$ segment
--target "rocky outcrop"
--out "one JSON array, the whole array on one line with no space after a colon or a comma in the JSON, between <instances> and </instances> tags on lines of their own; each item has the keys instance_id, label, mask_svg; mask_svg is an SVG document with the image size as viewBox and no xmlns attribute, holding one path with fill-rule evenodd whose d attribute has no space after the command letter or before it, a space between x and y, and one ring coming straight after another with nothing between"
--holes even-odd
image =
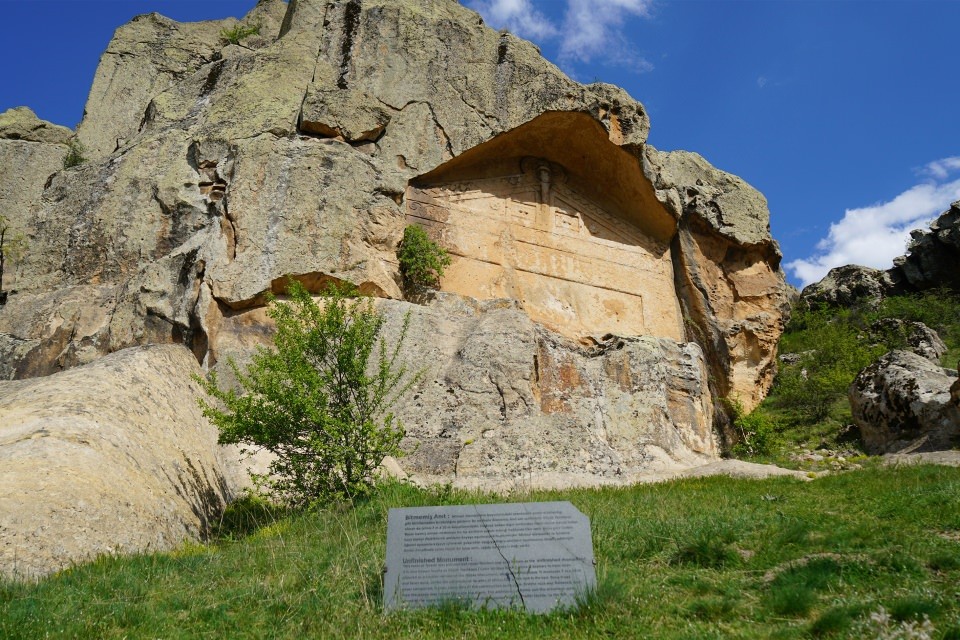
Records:
<instances>
[{"instance_id":1,"label":"rocky outcrop","mask_svg":"<svg viewBox=\"0 0 960 640\"><path fill-rule=\"evenodd\" d=\"M72 130L40 120L29 108L21 107L0 113L0 202L2 206L0 212L8 221L13 232L24 233L39 209L42 193L49 177L62 168L64 156L67 152L67 144L73 134ZM12 290L18 288L17 277L21 265L7 263L5 267L3 289ZM0 345L0 363L3 349Z\"/></svg>"},{"instance_id":2,"label":"rocky outcrop","mask_svg":"<svg viewBox=\"0 0 960 640\"><path fill-rule=\"evenodd\" d=\"M956 269L960 261L960 202L955 202L925 230L913 230L907 253L894 259L894 266L886 271L855 265L833 268L821 281L804 287L801 299L808 304L825 304L833 306L848 306L858 304L877 305L884 297L939 288L945 288L960 292L960 270Z\"/></svg>"},{"instance_id":3,"label":"rocky outcrop","mask_svg":"<svg viewBox=\"0 0 960 640\"><path fill-rule=\"evenodd\" d=\"M242 55L242 51L264 46L276 39L285 11L284 0L263 0L243 20L243 26L259 26L259 33L243 40L242 47L229 47L222 37L222 32L237 27L238 21L234 18L193 23L179 23L156 13L141 15L117 29L100 61L77 134L88 156L96 160L104 158L123 146L138 134L145 120L148 106L153 98L188 78L202 67L229 55Z\"/></svg>"},{"instance_id":4,"label":"rocky outcrop","mask_svg":"<svg viewBox=\"0 0 960 640\"><path fill-rule=\"evenodd\" d=\"M908 350L938 365L948 349L946 345L936 332L920 322L902 320L895 318L884 318L873 323L870 327L871 337L884 344L893 345L900 343Z\"/></svg>"},{"instance_id":5,"label":"rocky outcrop","mask_svg":"<svg viewBox=\"0 0 960 640\"><path fill-rule=\"evenodd\" d=\"M860 372L850 388L849 395L854 421L860 430L865 446L870 453L892 453L951 449L960 442L960 405L951 398L951 388L956 372L945 370L921 356L907 351L892 351Z\"/></svg>"},{"instance_id":6,"label":"rocky outcrop","mask_svg":"<svg viewBox=\"0 0 960 640\"><path fill-rule=\"evenodd\" d=\"M702 352L696 344L649 337L600 336L583 345L537 326L513 300L480 301L441 292L427 306L398 301L382 301L379 306L386 318L384 337L389 345L397 340L407 314L410 324L400 359L411 373L418 372L423 376L394 409L407 430L401 467L418 481L487 489L521 486L532 488L635 481L649 474L673 472L716 459L720 448L713 430L713 409ZM221 333L219 344L230 345L220 356L246 357L254 346L267 340L260 309L235 314ZM229 369L219 364L225 379L230 377Z\"/></svg>"},{"instance_id":7,"label":"rocky outcrop","mask_svg":"<svg viewBox=\"0 0 960 640\"><path fill-rule=\"evenodd\" d=\"M541 301L508 289L491 291L487 297L518 296L551 327L575 338L588 334L599 309L610 307L614 331L682 338L681 307L690 319L687 334L704 348L719 395L736 395L749 408L763 396L771 380L773 353L786 305L779 251L769 235L765 200L740 179L718 171L694 154L643 151L650 122L642 106L620 89L600 83L580 86L542 58L532 44L485 27L478 15L454 2L263 0L242 23L263 25L258 35L240 46L224 43L220 34L236 20L180 25L153 13L119 29L104 54L78 134L88 149L89 163L45 179L41 204L23 224L33 248L19 269L17 302L0 312L1 373L8 378L47 374L138 343L185 343L204 364L214 365L220 328L232 314L257 306L291 274L315 290L331 279L350 281L377 297L401 298L394 251L408 216L407 188L428 176L452 175L469 167L473 177L488 175L484 157L522 160L530 154L557 168L557 188L587 189L553 205L560 219L579 223L583 233L618 242L616 225L638 225L647 256L656 289L640 302L632 289L595 297L594 283L550 289ZM530 268L552 278L593 272L587 266L570 271L562 261L533 256ZM580 195L600 212L594 220L568 208ZM552 309L581 315L582 322L550 321ZM590 161L573 163L568 149L582 149ZM71 309L63 299L91 302ZM566 294L577 296L575 305L564 307Z\"/></svg>"},{"instance_id":8,"label":"rocky outcrop","mask_svg":"<svg viewBox=\"0 0 960 640\"><path fill-rule=\"evenodd\" d=\"M170 549L185 540L203 538L231 495L232 469L216 448L217 432L203 417L194 399L200 389L188 377L200 369L191 353L180 345L137 347L105 357L92 364L44 378L0 382L0 518L0 576L26 578L42 575L103 554L130 553Z\"/></svg>"},{"instance_id":9,"label":"rocky outcrop","mask_svg":"<svg viewBox=\"0 0 960 640\"><path fill-rule=\"evenodd\" d=\"M689 337L699 342L707 355L719 396L737 398L747 411L763 400L775 374L777 344L789 311L792 293L785 281L780 265L781 253L769 230L769 213L765 198L740 178L716 169L695 153L657 151L648 145L645 149L645 171L656 190L658 199L678 218L678 229L673 242L674 270Z\"/></svg>"},{"instance_id":10,"label":"rocky outcrop","mask_svg":"<svg viewBox=\"0 0 960 640\"><path fill-rule=\"evenodd\" d=\"M346 281L381 299L392 320L409 310L422 328L408 339L409 361L435 368L402 411L411 433L404 468L425 477L488 485L496 478L622 478L695 464L719 454L712 428L718 396L737 396L746 408L757 403L769 387L788 294L763 197L740 179L719 171L695 154L659 152L645 145L650 124L643 106L616 86L574 83L524 40L487 28L477 14L451 0L262 0L241 24L261 24L260 34L231 45L221 36L236 20L181 25L152 14L118 30L102 59L78 134L90 158L79 167L29 176L34 202L21 222L32 249L18 268L17 292L0 311L0 377L46 376L135 345L183 344L206 369L232 354L242 356L269 334L263 303L292 276L316 292L332 281ZM416 217L457 255L448 280L433 306L403 303L395 254L404 226Z\"/></svg>"},{"instance_id":11,"label":"rocky outcrop","mask_svg":"<svg viewBox=\"0 0 960 640\"><path fill-rule=\"evenodd\" d=\"M890 271L892 277L902 283L904 289L920 291L940 287L947 287L960 292L960 271L957 267L960 262L960 201L952 204L950 209L937 218L927 230L916 230L912 232L907 254L894 260L894 266Z\"/></svg>"},{"instance_id":12,"label":"rocky outcrop","mask_svg":"<svg viewBox=\"0 0 960 640\"><path fill-rule=\"evenodd\" d=\"M803 290L801 299L809 306L824 305L845 307L859 304L878 305L882 299L894 291L895 287L893 279L888 272L858 265L848 265L831 269L821 281L807 286Z\"/></svg>"}]
</instances>

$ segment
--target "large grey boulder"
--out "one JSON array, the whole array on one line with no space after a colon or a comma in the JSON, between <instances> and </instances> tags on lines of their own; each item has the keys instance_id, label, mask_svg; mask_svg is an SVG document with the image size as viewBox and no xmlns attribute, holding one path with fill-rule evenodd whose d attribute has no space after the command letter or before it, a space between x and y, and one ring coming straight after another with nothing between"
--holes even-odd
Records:
<instances>
[{"instance_id":1,"label":"large grey boulder","mask_svg":"<svg viewBox=\"0 0 960 640\"><path fill-rule=\"evenodd\" d=\"M847 265L831 269L823 279L804 288L800 299L809 306L820 304L832 306L850 306L860 304L875 306L894 290L894 282L888 272L858 265Z\"/></svg>"},{"instance_id":2,"label":"large grey boulder","mask_svg":"<svg viewBox=\"0 0 960 640\"><path fill-rule=\"evenodd\" d=\"M957 372L945 370L921 356L911 352L898 350L887 354L860 372L849 389L849 397L855 424L859 427L865 445L870 453L892 453L951 449L960 442L960 406L951 396L951 387Z\"/></svg>"},{"instance_id":3,"label":"large grey boulder","mask_svg":"<svg viewBox=\"0 0 960 640\"><path fill-rule=\"evenodd\" d=\"M0 382L0 539L0 575L9 578L32 578L105 554L159 551L205 536L242 479L235 472L236 465L218 448L216 430L205 420L195 400L200 388L188 377L200 371L192 354L179 344L131 348L49 377Z\"/></svg>"}]
</instances>

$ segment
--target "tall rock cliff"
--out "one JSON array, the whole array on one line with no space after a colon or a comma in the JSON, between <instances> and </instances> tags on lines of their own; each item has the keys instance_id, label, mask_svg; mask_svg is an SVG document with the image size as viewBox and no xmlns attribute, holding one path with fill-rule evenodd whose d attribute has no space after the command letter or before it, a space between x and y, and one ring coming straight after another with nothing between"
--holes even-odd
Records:
<instances>
[{"instance_id":1,"label":"tall rock cliff","mask_svg":"<svg viewBox=\"0 0 960 640\"><path fill-rule=\"evenodd\" d=\"M533 44L486 26L480 16L451 0L261 0L246 18L182 25L152 13L118 29L101 61L77 136L87 149L87 163L60 170L67 134L17 112L0 115L0 153L29 159L5 163L0 188L16 226L29 236L30 252L16 268L15 292L0 310L0 379L44 376L131 346L181 342L204 368L221 367L226 355L242 357L270 335L262 308L267 292L281 293L288 276L319 292L328 281L348 281L380 299L391 323L410 310L418 327L406 344L410 362L431 362L430 371L400 410L409 430L407 471L432 478L484 485L519 478L622 480L658 469L688 467L719 455L714 408L720 395L737 397L749 408L761 400L770 384L788 294L763 197L739 178L715 169L694 153L657 151L645 144L650 124L643 106L616 86L575 83L542 57ZM426 306L404 301L394 251L408 223L422 224L455 258L438 294ZM231 45L220 34L236 24L259 25L259 32Z\"/></svg>"}]
</instances>

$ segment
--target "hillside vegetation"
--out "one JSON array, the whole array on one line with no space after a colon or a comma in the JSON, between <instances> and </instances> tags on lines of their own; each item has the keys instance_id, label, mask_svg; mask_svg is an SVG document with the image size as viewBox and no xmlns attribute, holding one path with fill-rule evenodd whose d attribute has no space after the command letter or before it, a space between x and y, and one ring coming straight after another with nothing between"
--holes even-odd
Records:
<instances>
[{"instance_id":1,"label":"hillside vegetation","mask_svg":"<svg viewBox=\"0 0 960 640\"><path fill-rule=\"evenodd\" d=\"M7 638L423 638L712 638L907 637L960 638L960 468L919 466L868 469L825 477L809 484L795 479L744 480L721 477L676 481L621 489L577 490L512 496L511 500L569 500L590 517L598 572L598 591L582 610L535 617L515 611L477 612L453 608L382 614L380 579L385 550L386 514L390 507L496 501L501 497L439 489L430 492L392 483L355 509L285 515L249 499L233 506L224 519L218 537L209 544L188 546L178 552L123 558L107 558L54 575L38 584L0 585L0 637ZM926 635L904 635L907 629L927 628Z\"/></svg>"},{"instance_id":2,"label":"hillside vegetation","mask_svg":"<svg viewBox=\"0 0 960 640\"><path fill-rule=\"evenodd\" d=\"M815 469L845 468L858 464L862 452L857 431L853 426L847 391L859 371L890 350L907 348L903 332L879 330L873 326L879 320L890 318L923 323L937 332L949 349L941 360L942 367L955 368L960 357L960 297L957 293L942 289L919 294L886 298L877 307L827 308L807 308L802 302L796 307L781 339L779 372L769 397L749 415L739 415L736 426L741 442L734 447L733 455L760 462L770 462L790 467Z\"/></svg>"}]
</instances>

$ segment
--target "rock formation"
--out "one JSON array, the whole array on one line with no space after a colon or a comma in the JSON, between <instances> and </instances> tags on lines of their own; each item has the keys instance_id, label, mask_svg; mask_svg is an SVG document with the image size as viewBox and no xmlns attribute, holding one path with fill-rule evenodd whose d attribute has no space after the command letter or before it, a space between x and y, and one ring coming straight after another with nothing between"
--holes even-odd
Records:
<instances>
[{"instance_id":1,"label":"rock formation","mask_svg":"<svg viewBox=\"0 0 960 640\"><path fill-rule=\"evenodd\" d=\"M696 153L658 151L645 144L650 123L643 106L617 87L601 83L579 85L541 57L535 45L487 27L478 15L451 0L261 0L246 18L182 25L152 13L118 29L100 63L77 137L87 147L87 163L61 171L68 132L35 122L19 111L0 116L0 152L36 160L5 163L0 188L15 194L15 225L29 237L30 252L17 267L16 292L0 310L0 379L43 377L136 345L183 344L203 368L221 367L229 354L242 358L270 335L263 308L266 293L281 293L290 276L317 293L329 282L346 281L379 298L393 328L410 311L415 329L406 346L410 363L430 363L429 373L399 411L410 432L403 467L416 476L493 487L525 478L541 484L636 478L652 470L685 468L718 456L718 398L733 395L748 409L761 400L773 379L776 346L789 300L764 198L741 179L713 168ZM404 226L412 222L424 225L455 258L437 296L425 306L404 302L394 254ZM259 33L231 45L220 34L236 24L260 25ZM177 402L193 406L193 392L185 382Z\"/></svg>"},{"instance_id":2,"label":"rock formation","mask_svg":"<svg viewBox=\"0 0 960 640\"><path fill-rule=\"evenodd\" d=\"M886 271L855 265L850 265L834 268L820 281L807 286L802 293L802 299L810 304L825 304L833 306L846 306L865 303L875 305L887 296L928 290L943 287L960 292L960 270L956 269L960 261L960 201L952 204L950 209L939 216L927 230L913 230L907 253L894 259L894 266Z\"/></svg>"},{"instance_id":3,"label":"rock formation","mask_svg":"<svg viewBox=\"0 0 960 640\"><path fill-rule=\"evenodd\" d=\"M809 305L825 305L839 307L846 307L858 304L877 305L894 290L894 281L888 272L858 265L847 265L831 269L823 279L804 288L802 294L802 299Z\"/></svg>"},{"instance_id":4,"label":"rock formation","mask_svg":"<svg viewBox=\"0 0 960 640\"><path fill-rule=\"evenodd\" d=\"M951 398L950 385L957 372L945 370L921 356L907 351L898 350L887 354L861 372L850 387L849 396L855 424L859 427L865 446L870 453L893 453L952 449L960 440L960 406Z\"/></svg>"},{"instance_id":5,"label":"rock formation","mask_svg":"<svg viewBox=\"0 0 960 640\"><path fill-rule=\"evenodd\" d=\"M957 267L960 262L960 201L953 203L950 209L938 217L930 226L928 230L916 230L912 232L907 254L894 260L894 266L890 271L893 278L908 290L923 290L940 287L947 287L960 292L960 271Z\"/></svg>"},{"instance_id":6,"label":"rock formation","mask_svg":"<svg viewBox=\"0 0 960 640\"><path fill-rule=\"evenodd\" d=\"M920 322L908 321L895 318L883 318L873 323L870 327L871 336L881 342L888 344L902 342L904 348L931 361L938 366L942 358L949 350L937 332Z\"/></svg>"},{"instance_id":7,"label":"rock formation","mask_svg":"<svg viewBox=\"0 0 960 640\"><path fill-rule=\"evenodd\" d=\"M190 399L199 389L187 376L200 370L190 351L179 345L136 347L104 357L97 362L46 377L0 383L0 519L0 576L29 578L104 554L165 550L208 532L215 517L232 495L228 485L237 483L235 466L226 464L216 444L217 434Z\"/></svg>"}]
</instances>

